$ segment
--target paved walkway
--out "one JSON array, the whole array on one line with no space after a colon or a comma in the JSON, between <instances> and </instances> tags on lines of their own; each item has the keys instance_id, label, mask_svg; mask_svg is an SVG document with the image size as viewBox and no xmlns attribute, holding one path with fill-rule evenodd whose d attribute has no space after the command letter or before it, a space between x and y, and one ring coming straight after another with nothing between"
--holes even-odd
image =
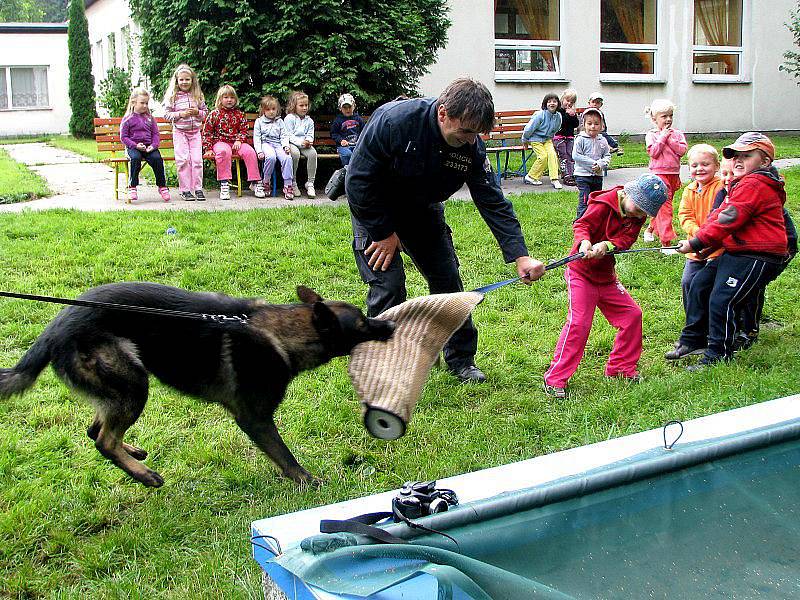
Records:
<instances>
[{"instance_id":1,"label":"paved walkway","mask_svg":"<svg viewBox=\"0 0 800 600\"><path fill-rule=\"evenodd\" d=\"M325 182L318 182L318 195L316 199L310 199L304 196L287 201L281 198L255 198L250 190L243 190L243 196L227 201L220 201L217 190L208 191L206 202L188 202L178 199L177 190L173 190L173 200L168 203L163 202L154 185L142 185L139 189L139 199L134 205L114 198L113 169L83 156L42 143L0 145L12 158L24 164L44 178L54 195L47 198L12 204L0 205L0 212L19 212L25 210L42 210L58 208L91 211L130 210L238 210L305 205L342 205L346 200L331 201L325 197L322 191ZM524 185L521 177L502 180L502 188L507 195L553 192L554 188L546 182L541 186ZM647 168L620 168L609 171L604 183L605 188L622 184L646 172ZM778 169L800 164L800 158L776 160ZM469 191L465 187L453 196L459 199L470 199ZM683 165L680 176L684 181L688 180L688 169ZM574 187L564 187L568 191L577 191ZM124 189L124 182L119 183Z\"/></svg>"}]
</instances>

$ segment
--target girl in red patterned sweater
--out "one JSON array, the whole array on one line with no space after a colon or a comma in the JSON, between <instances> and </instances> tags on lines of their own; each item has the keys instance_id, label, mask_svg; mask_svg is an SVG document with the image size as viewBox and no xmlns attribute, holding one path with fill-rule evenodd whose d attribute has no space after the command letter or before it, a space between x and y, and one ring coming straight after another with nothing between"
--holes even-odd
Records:
<instances>
[{"instance_id":1,"label":"girl in red patterned sweater","mask_svg":"<svg viewBox=\"0 0 800 600\"><path fill-rule=\"evenodd\" d=\"M203 146L204 156L216 160L217 178L220 183L220 200L230 200L229 182L232 177L231 166L232 157L236 155L244 161L248 180L252 187L261 180L257 156L253 148L246 141L250 137L245 114L238 107L238 97L233 87L229 85L223 85L217 92L215 107L209 114L203 126Z\"/></svg>"}]
</instances>

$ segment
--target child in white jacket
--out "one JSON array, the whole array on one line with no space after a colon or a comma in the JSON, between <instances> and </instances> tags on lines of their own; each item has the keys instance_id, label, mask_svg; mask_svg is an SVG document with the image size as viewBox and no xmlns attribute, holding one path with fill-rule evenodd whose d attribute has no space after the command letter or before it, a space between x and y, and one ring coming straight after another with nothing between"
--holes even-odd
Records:
<instances>
[{"instance_id":1,"label":"child in white jacket","mask_svg":"<svg viewBox=\"0 0 800 600\"><path fill-rule=\"evenodd\" d=\"M261 116L254 122L253 145L259 159L264 159L262 180L263 184L256 183L254 189L256 197L263 197L271 193L271 180L277 158L281 166L281 173L283 180L283 191L285 199L289 200L293 199L294 193L292 163L290 152L290 144L288 131L282 118L279 117L280 105L277 99L271 96L264 96L260 103Z\"/></svg>"},{"instance_id":2,"label":"child in white jacket","mask_svg":"<svg viewBox=\"0 0 800 600\"><path fill-rule=\"evenodd\" d=\"M293 175L296 196L300 194L297 182L297 170L301 155L307 158L307 179L305 187L309 198L315 198L316 194L314 184L317 167L317 153L314 147L315 128L314 121L308 115L310 103L308 95L301 91L294 91L287 100L285 124L289 134L291 157L292 155Z\"/></svg>"},{"instance_id":3,"label":"child in white jacket","mask_svg":"<svg viewBox=\"0 0 800 600\"><path fill-rule=\"evenodd\" d=\"M588 207L589 195L593 192L602 190L603 182L603 175L610 163L610 147L605 138L601 135L604 124L603 114L597 108L587 108L583 113L583 130L575 139L573 150L573 159L575 163L574 175L579 194L576 220L581 217Z\"/></svg>"}]
</instances>

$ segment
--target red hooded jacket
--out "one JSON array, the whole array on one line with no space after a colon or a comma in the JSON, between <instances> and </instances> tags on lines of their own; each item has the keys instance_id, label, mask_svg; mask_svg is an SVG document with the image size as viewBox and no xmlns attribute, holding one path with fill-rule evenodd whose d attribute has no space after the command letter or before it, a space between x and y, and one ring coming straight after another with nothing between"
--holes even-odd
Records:
<instances>
[{"instance_id":1,"label":"red hooded jacket","mask_svg":"<svg viewBox=\"0 0 800 600\"><path fill-rule=\"evenodd\" d=\"M581 242L588 239L592 244L602 241L610 241L616 250L627 250L634 244L645 221L644 218L629 217L621 214L618 192L622 190L622 185L611 189L590 193L587 209L583 215L573 223L574 241L570 254L577 253ZM611 283L617 280L614 268L615 258L612 254L598 259L579 260L569 264L568 268L580 273L594 283Z\"/></svg>"},{"instance_id":2,"label":"red hooded jacket","mask_svg":"<svg viewBox=\"0 0 800 600\"><path fill-rule=\"evenodd\" d=\"M727 197L689 241L693 249L724 247L726 251L733 253L752 253L785 256L789 253L783 209L786 199L784 183L774 168L755 171L734 181Z\"/></svg>"}]
</instances>

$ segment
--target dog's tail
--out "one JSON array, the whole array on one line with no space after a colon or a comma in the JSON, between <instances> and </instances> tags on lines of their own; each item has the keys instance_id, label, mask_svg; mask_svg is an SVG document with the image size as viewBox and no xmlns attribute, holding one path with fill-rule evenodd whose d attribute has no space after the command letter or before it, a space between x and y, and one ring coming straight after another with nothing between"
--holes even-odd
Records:
<instances>
[{"instance_id":1,"label":"dog's tail","mask_svg":"<svg viewBox=\"0 0 800 600\"><path fill-rule=\"evenodd\" d=\"M44 336L40 336L26 353L15 367L8 369L0 369L0 400L22 392L31 387L41 372L50 363L50 353L48 344Z\"/></svg>"}]
</instances>

